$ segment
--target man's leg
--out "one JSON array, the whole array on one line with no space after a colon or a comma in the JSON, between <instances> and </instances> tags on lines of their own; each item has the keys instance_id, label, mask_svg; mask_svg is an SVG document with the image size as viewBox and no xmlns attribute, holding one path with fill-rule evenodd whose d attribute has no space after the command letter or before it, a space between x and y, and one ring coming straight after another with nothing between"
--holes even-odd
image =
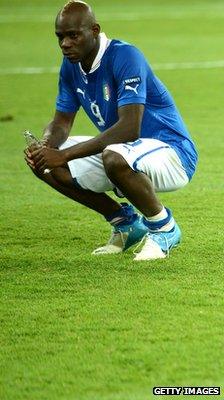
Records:
<instances>
[{"instance_id":1,"label":"man's leg","mask_svg":"<svg viewBox=\"0 0 224 400\"><path fill-rule=\"evenodd\" d=\"M140 211L147 217L149 217L159 213L163 207L161 203L156 195L153 187L149 177L142 173L133 171L121 155L110 150L105 150L103 153L103 160L106 173L109 178L119 189L131 202Z\"/></svg>"},{"instance_id":2,"label":"man's leg","mask_svg":"<svg viewBox=\"0 0 224 400\"><path fill-rule=\"evenodd\" d=\"M141 240L143 236L147 233L147 228L143 222L142 219L136 212L132 206L125 203L120 204L104 193L97 193L90 190L85 190L80 187L76 186L68 168L64 168L60 167L55 169L48 174L39 174L35 171L35 175L50 186L59 192L71 199L103 215L108 222L112 225L113 231L109 242L104 246L96 249L93 253L95 255L103 254L120 253Z\"/></svg>"},{"instance_id":3,"label":"man's leg","mask_svg":"<svg viewBox=\"0 0 224 400\"><path fill-rule=\"evenodd\" d=\"M175 246L179 243L181 234L179 228L175 222L169 209L165 209L157 197L151 181L148 176L140 172L136 172L130 167L125 159L119 153L106 149L103 153L103 160L106 173L109 178L129 200L134 205L145 215L145 223L151 233L148 235L147 242L142 251L135 259L139 260L159 258L164 258L169 251L169 249Z\"/></svg>"},{"instance_id":4,"label":"man's leg","mask_svg":"<svg viewBox=\"0 0 224 400\"><path fill-rule=\"evenodd\" d=\"M96 193L89 190L85 190L76 186L68 169L64 167L60 167L53 170L47 174L39 174L35 171L35 175L40 179L59 192L69 198L97 212L101 214L106 218L110 216L113 213L118 212L121 208L120 204L104 193Z\"/></svg>"}]
</instances>

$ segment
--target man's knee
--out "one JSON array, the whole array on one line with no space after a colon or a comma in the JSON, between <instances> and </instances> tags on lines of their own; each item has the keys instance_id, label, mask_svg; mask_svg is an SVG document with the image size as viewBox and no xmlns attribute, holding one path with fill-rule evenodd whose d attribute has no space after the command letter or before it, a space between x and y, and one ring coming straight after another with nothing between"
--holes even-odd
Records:
<instances>
[{"instance_id":1,"label":"man's knee","mask_svg":"<svg viewBox=\"0 0 224 400\"><path fill-rule=\"evenodd\" d=\"M74 182L69 169L63 167L60 167L53 169L51 172L52 177L61 185L68 187L72 187L74 186Z\"/></svg>"},{"instance_id":2,"label":"man's knee","mask_svg":"<svg viewBox=\"0 0 224 400\"><path fill-rule=\"evenodd\" d=\"M53 182L63 186L70 187L74 187L74 182L70 172L69 169L63 167L60 167L53 169L50 173L46 173L40 172L36 170L33 170L34 175L41 180L46 183L52 185L52 180L53 178Z\"/></svg>"},{"instance_id":3,"label":"man's knee","mask_svg":"<svg viewBox=\"0 0 224 400\"><path fill-rule=\"evenodd\" d=\"M37 170L33 169L30 168L33 174L39 179L44 180L44 174Z\"/></svg>"},{"instance_id":4,"label":"man's knee","mask_svg":"<svg viewBox=\"0 0 224 400\"><path fill-rule=\"evenodd\" d=\"M119 154L111 150L109 150L105 149L102 154L102 157L105 170L108 177L111 178L117 176L117 174L120 174L126 170L126 168L130 168L125 159Z\"/></svg>"}]
</instances>

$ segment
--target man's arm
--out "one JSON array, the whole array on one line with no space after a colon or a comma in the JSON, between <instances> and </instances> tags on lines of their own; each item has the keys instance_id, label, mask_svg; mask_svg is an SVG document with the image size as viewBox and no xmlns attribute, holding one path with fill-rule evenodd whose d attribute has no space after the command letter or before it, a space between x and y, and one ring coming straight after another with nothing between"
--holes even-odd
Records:
<instances>
[{"instance_id":1,"label":"man's arm","mask_svg":"<svg viewBox=\"0 0 224 400\"><path fill-rule=\"evenodd\" d=\"M58 147L67 140L68 136L73 124L76 113L67 113L56 111L53 119L47 126L44 130L43 137L43 144L47 146L47 147L56 148Z\"/></svg>"},{"instance_id":2,"label":"man's arm","mask_svg":"<svg viewBox=\"0 0 224 400\"><path fill-rule=\"evenodd\" d=\"M111 127L90 140L83 142L66 149L60 151L55 149L44 148L36 150L32 154L32 158L37 169L43 170L47 168L55 168L63 165L73 159L81 158L100 153L105 149L107 145L118 143L132 142L138 139L141 127L142 118L144 110L144 104L130 104L120 107L118 110L118 121Z\"/></svg>"},{"instance_id":3,"label":"man's arm","mask_svg":"<svg viewBox=\"0 0 224 400\"><path fill-rule=\"evenodd\" d=\"M141 127L142 117L144 109L144 105L140 104L132 104L130 105L123 106L118 109L118 114L119 118L117 122L111 127L105 131L101 133L95 137L87 141L66 149L64 151L66 162L76 158L80 158L95 154L100 153L105 149L107 145L118 143L132 142L138 139Z\"/></svg>"},{"instance_id":4,"label":"man's arm","mask_svg":"<svg viewBox=\"0 0 224 400\"><path fill-rule=\"evenodd\" d=\"M44 130L42 141L43 146L37 150L39 150L46 148L50 149L57 149L61 144L65 142L68 137L70 131L73 124L76 113L67 113L56 111L53 119L47 126ZM38 169L34 155L36 153L37 149L29 149L28 148L24 151L25 155L25 160L32 170L38 170ZM45 168L40 168L40 171L43 172Z\"/></svg>"}]
</instances>

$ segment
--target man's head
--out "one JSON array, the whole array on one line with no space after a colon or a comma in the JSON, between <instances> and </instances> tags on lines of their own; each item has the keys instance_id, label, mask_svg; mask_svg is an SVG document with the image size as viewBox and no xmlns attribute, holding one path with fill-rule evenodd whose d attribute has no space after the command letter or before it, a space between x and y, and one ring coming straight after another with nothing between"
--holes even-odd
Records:
<instances>
[{"instance_id":1,"label":"man's head","mask_svg":"<svg viewBox=\"0 0 224 400\"><path fill-rule=\"evenodd\" d=\"M97 23L93 12L89 5L81 1L76 1L74 0L67 3L57 15L55 23L55 31L59 41L59 45L61 48L64 55L73 63L80 62L85 66L91 66L99 47L99 42L98 38L100 31L100 27Z\"/></svg>"}]
</instances>

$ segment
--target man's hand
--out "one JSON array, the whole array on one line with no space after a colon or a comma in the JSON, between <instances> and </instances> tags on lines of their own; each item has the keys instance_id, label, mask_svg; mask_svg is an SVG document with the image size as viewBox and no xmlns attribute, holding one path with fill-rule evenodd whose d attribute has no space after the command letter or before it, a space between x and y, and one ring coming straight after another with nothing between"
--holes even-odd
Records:
<instances>
[{"instance_id":1,"label":"man's hand","mask_svg":"<svg viewBox=\"0 0 224 400\"><path fill-rule=\"evenodd\" d=\"M43 146L43 147L32 149L28 149L27 157L28 161L28 165L33 169L37 170L42 173L47 169L52 169L65 165L67 161L66 162L65 156L63 150L59 150Z\"/></svg>"},{"instance_id":2,"label":"man's hand","mask_svg":"<svg viewBox=\"0 0 224 400\"><path fill-rule=\"evenodd\" d=\"M25 156L24 158L28 166L34 171L35 169L34 162L31 157L32 156L32 152L38 149L39 148L38 146L33 144L34 145L32 145L28 147L27 146L25 150L24 151Z\"/></svg>"}]
</instances>

